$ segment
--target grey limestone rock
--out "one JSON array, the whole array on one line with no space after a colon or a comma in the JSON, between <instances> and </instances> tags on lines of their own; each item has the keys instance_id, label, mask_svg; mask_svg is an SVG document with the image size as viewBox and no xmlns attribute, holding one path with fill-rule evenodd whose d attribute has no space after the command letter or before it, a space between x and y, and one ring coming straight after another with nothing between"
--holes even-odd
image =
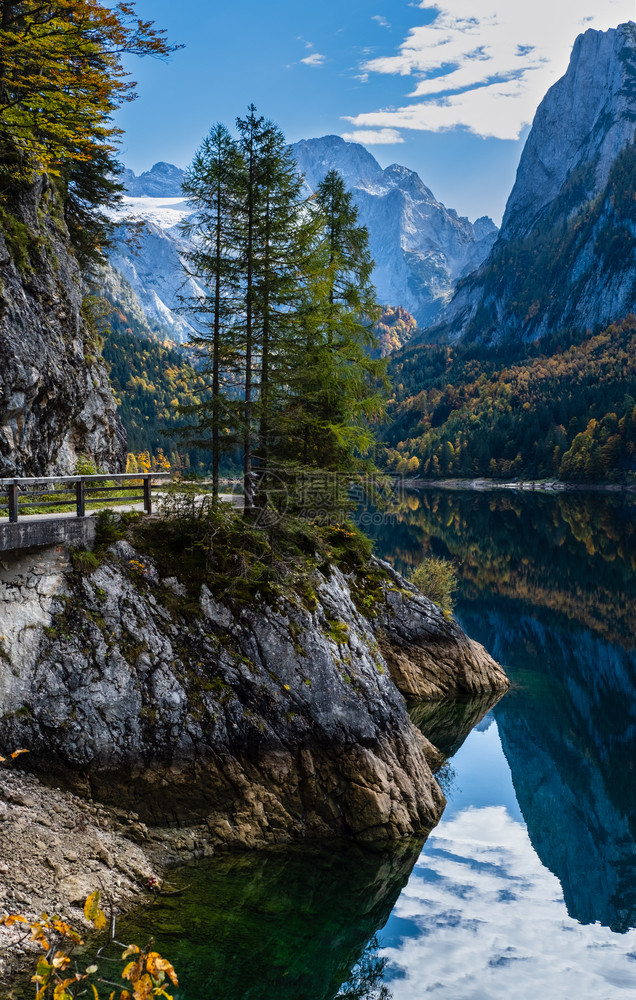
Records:
<instances>
[{"instance_id":1,"label":"grey limestone rock","mask_svg":"<svg viewBox=\"0 0 636 1000\"><path fill-rule=\"evenodd\" d=\"M500 668L431 603L397 576L387 571L381 597L367 616L357 609L350 580L335 568L312 579L316 599L308 602L290 589L274 603L221 601L202 588L199 613L175 588L175 578L161 579L151 559L119 541L96 571L85 577L72 572L63 550L49 550L34 568L29 554L5 558L0 595L0 619L5 623L0 672L0 741L3 746L29 746L28 765L80 790L89 787L94 798L136 811L151 826L199 824L208 843L253 846L304 838L351 837L366 840L387 840L424 832L437 822L445 800L431 772L440 756L412 724L401 689L409 696L433 698L503 692L509 684ZM29 586L36 577L44 586Z\"/></svg>"},{"instance_id":2,"label":"grey limestone rock","mask_svg":"<svg viewBox=\"0 0 636 1000\"><path fill-rule=\"evenodd\" d=\"M83 456L110 471L120 471L125 458L125 436L98 347L82 312L83 284L77 262L71 251L67 229L53 210L53 194L43 178L23 196L19 206L14 209L17 222L9 224L10 233L0 231L0 477L74 473L78 457Z\"/></svg>"},{"instance_id":3,"label":"grey limestone rock","mask_svg":"<svg viewBox=\"0 0 636 1000\"><path fill-rule=\"evenodd\" d=\"M636 96L636 24L629 22L605 32L590 29L576 39L567 73L549 90L538 109L524 149L497 241L483 264L460 284L439 325L427 333L428 339L534 340L551 332L602 328L636 311L636 262L633 249L636 236L636 212L631 190L635 162Z\"/></svg>"}]
</instances>

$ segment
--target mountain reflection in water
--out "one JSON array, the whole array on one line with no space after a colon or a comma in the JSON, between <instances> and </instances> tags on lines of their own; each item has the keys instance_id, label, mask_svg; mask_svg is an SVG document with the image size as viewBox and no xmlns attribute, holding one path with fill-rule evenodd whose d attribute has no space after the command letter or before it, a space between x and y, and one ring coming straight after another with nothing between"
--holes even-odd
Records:
<instances>
[{"instance_id":1,"label":"mountain reflection in water","mask_svg":"<svg viewBox=\"0 0 636 1000\"><path fill-rule=\"evenodd\" d=\"M533 846L544 865L559 878L569 915L584 924L598 922L620 932L636 925L636 657L636 609L634 575L636 564L636 505L633 500L603 495L541 495L430 491L415 494L400 515L400 525L377 537L377 549L401 568L416 563L425 549L455 560L462 580L455 614L469 634L482 643L506 667L514 688L493 710L511 773L516 795Z\"/></svg>"}]
</instances>

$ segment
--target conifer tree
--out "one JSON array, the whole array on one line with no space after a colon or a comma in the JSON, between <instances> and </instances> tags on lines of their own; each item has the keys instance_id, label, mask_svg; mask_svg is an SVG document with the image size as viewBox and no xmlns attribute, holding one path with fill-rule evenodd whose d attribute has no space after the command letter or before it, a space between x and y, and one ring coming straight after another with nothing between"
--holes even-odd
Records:
<instances>
[{"instance_id":1,"label":"conifer tree","mask_svg":"<svg viewBox=\"0 0 636 1000\"><path fill-rule=\"evenodd\" d=\"M238 242L244 286L245 324L245 409L244 414L245 502L248 515L256 499L258 508L266 507L268 466L280 428L279 418L282 404L286 398L298 331L298 319L305 309L309 286L320 268L320 221L308 210L295 160L280 129L272 122L258 116L252 104L245 119L237 119L239 141L245 163L243 209L238 232ZM258 482L258 498L254 492L255 469Z\"/></svg>"},{"instance_id":2,"label":"conifer tree","mask_svg":"<svg viewBox=\"0 0 636 1000\"><path fill-rule=\"evenodd\" d=\"M236 143L225 126L217 122L203 142L185 176L183 190L195 212L182 224L182 230L192 241L192 249L184 255L186 271L203 290L189 296L184 302L199 331L191 340L194 346L205 352L203 371L211 377L211 395L202 406L196 407L199 433L211 432L213 493L216 498L219 493L219 469L221 449L221 427L227 423L238 378L237 368L240 354L240 345L237 341L240 275L235 246L236 227L242 183L243 162ZM198 439L190 443L205 445L205 440Z\"/></svg>"},{"instance_id":3,"label":"conifer tree","mask_svg":"<svg viewBox=\"0 0 636 1000\"><path fill-rule=\"evenodd\" d=\"M373 262L369 251L367 230L359 225L357 209L339 174L331 170L317 188L315 203L323 224L325 267L318 300L307 314L302 347L305 360L296 370L293 407L297 429L296 456L302 464L335 470L352 469L363 454L369 451L374 439L372 423L382 416L386 362L369 356L375 342L373 326L380 313L371 281Z\"/></svg>"},{"instance_id":4,"label":"conifer tree","mask_svg":"<svg viewBox=\"0 0 636 1000\"><path fill-rule=\"evenodd\" d=\"M205 295L190 302L199 330L192 342L209 352L213 397L198 407L199 428L212 428L214 490L218 492L219 425L228 423L243 443L245 515L267 508L270 468L280 463L351 472L373 442L372 422L382 414L382 383L386 363L371 358L372 326L379 312L370 280L372 267L366 230L358 224L357 211L339 176L331 172L314 198L306 200L295 160L278 126L258 115L253 104L244 119L237 119L237 141L219 124L213 129L187 174L185 191L197 211L185 230L195 238L194 249L187 254L188 273L200 282ZM229 401L230 388L221 375L230 370L236 375L241 397Z\"/></svg>"}]
</instances>

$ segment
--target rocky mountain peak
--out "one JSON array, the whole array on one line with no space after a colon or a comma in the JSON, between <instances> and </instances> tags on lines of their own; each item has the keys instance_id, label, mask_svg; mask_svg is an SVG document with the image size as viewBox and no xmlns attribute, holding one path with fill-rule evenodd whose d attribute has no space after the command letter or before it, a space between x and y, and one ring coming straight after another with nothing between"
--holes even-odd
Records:
<instances>
[{"instance_id":1,"label":"rocky mountain peak","mask_svg":"<svg viewBox=\"0 0 636 1000\"><path fill-rule=\"evenodd\" d=\"M539 107L519 165L516 182L507 205L500 238L507 241L525 236L545 209L560 193L567 179L575 170L588 167L581 195L588 200L594 198L606 185L611 167L621 149L633 142L636 125L636 24L629 22L604 32L591 29L580 35L575 42L567 72L548 92Z\"/></svg>"},{"instance_id":2,"label":"rocky mountain peak","mask_svg":"<svg viewBox=\"0 0 636 1000\"><path fill-rule=\"evenodd\" d=\"M360 187L383 183L383 170L370 152L362 145L355 143L350 143L335 135L328 135L323 137L299 141L292 147L301 172L305 177L308 186L312 192L328 172L333 169L339 172L349 187Z\"/></svg>"},{"instance_id":3,"label":"rocky mountain peak","mask_svg":"<svg viewBox=\"0 0 636 1000\"><path fill-rule=\"evenodd\" d=\"M138 176L131 170L125 170L123 178L127 194L132 197L178 197L182 194L181 187L184 175L184 171L172 164L161 161L153 165L151 169Z\"/></svg>"},{"instance_id":4,"label":"rocky mountain peak","mask_svg":"<svg viewBox=\"0 0 636 1000\"><path fill-rule=\"evenodd\" d=\"M427 339L529 340L566 330L602 329L636 311L636 262L633 255L636 238L636 24L630 22L605 32L588 30L576 40L567 72L547 93L537 111L522 157L497 242L483 265L460 284L440 324L427 331ZM474 231L483 231L484 221L480 219Z\"/></svg>"},{"instance_id":5,"label":"rocky mountain peak","mask_svg":"<svg viewBox=\"0 0 636 1000\"><path fill-rule=\"evenodd\" d=\"M422 326L436 319L451 295L457 280L479 265L485 258L493 244L498 230L491 220L482 221L478 232L470 222L438 201L416 172L396 163L384 169L364 147L331 135L296 143L292 146L300 171L304 176L309 190L315 190L328 171L334 169L338 171L351 191L359 212L360 221L369 231L371 252L376 264L373 277L380 302L407 309Z\"/></svg>"}]
</instances>

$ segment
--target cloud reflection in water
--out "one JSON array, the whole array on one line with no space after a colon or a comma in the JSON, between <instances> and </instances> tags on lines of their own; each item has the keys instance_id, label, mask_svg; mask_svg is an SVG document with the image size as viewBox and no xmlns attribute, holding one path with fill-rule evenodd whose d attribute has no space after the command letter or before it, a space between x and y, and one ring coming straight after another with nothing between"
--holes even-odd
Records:
<instances>
[{"instance_id":1,"label":"cloud reflection in water","mask_svg":"<svg viewBox=\"0 0 636 1000\"><path fill-rule=\"evenodd\" d=\"M544 1000L614 1000L636 990L636 929L620 936L599 925L583 926L568 917L558 879L540 864L524 825L512 817L504 805L491 805L480 808L467 807L442 824L431 836L383 934L383 955L388 961L386 976L396 1000L418 1000L428 995L457 1000L507 1000L540 997Z\"/></svg>"}]
</instances>

